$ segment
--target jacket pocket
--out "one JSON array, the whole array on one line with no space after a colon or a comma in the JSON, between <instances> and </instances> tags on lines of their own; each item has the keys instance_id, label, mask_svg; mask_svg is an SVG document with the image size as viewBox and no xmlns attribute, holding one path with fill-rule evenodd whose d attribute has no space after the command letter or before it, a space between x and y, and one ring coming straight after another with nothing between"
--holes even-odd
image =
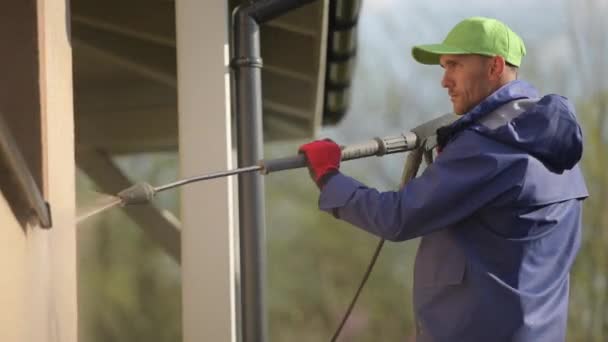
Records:
<instances>
[{"instance_id":1,"label":"jacket pocket","mask_svg":"<svg viewBox=\"0 0 608 342\"><path fill-rule=\"evenodd\" d=\"M436 287L461 284L464 279L467 261L464 253L462 249L447 230L441 230L425 236L420 241L415 262L414 279L415 285L425 287L431 286Z\"/></svg>"}]
</instances>

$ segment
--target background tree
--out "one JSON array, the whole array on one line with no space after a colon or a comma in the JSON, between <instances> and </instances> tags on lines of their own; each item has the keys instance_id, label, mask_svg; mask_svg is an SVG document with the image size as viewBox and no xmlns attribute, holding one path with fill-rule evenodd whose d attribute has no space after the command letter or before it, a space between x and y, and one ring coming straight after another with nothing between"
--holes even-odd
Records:
<instances>
[{"instance_id":1,"label":"background tree","mask_svg":"<svg viewBox=\"0 0 608 342\"><path fill-rule=\"evenodd\" d=\"M570 336L573 341L605 341L608 337L608 253L606 252L608 244L608 143L607 111L608 107L608 66L605 57L608 52L608 36L604 19L608 13L608 1L569 1L570 16L569 37L573 54L570 65L576 76L573 81L577 82L581 94L577 102L578 112L584 127L585 147L583 163L585 176L591 197L585 202L584 221L584 236L581 248L572 277L572 297L570 315Z\"/></svg>"}]
</instances>

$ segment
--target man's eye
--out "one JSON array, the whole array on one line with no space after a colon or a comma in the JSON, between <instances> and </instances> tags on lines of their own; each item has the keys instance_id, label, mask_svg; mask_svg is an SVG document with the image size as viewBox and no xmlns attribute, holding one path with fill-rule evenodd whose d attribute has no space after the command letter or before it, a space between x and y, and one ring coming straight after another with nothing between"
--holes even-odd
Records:
<instances>
[{"instance_id":1,"label":"man's eye","mask_svg":"<svg viewBox=\"0 0 608 342\"><path fill-rule=\"evenodd\" d=\"M449 61L442 64L441 65L442 68L445 69L452 69L457 66L457 63L453 61Z\"/></svg>"}]
</instances>

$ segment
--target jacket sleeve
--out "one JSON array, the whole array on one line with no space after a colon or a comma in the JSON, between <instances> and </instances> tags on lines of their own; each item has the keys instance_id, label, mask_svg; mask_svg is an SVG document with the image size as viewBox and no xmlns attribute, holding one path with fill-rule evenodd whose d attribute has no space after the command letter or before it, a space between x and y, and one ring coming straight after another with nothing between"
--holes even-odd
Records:
<instances>
[{"instance_id":1,"label":"jacket sleeve","mask_svg":"<svg viewBox=\"0 0 608 342\"><path fill-rule=\"evenodd\" d=\"M520 164L527 159L516 157L499 149L492 151L485 146L493 142L469 131L462 134L444 149L440 156L419 177L412 180L400 191L380 192L340 173L333 176L323 188L319 200L319 209L332 213L337 217L384 239L395 241L412 239L450 226L466 218L501 194L517 186L525 168Z\"/></svg>"}]
</instances>

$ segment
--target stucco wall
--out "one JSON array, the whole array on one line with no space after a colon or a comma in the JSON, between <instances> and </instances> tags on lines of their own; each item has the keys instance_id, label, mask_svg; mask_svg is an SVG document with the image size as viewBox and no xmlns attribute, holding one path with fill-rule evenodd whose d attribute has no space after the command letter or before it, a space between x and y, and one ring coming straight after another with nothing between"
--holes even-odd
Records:
<instances>
[{"instance_id":1,"label":"stucco wall","mask_svg":"<svg viewBox=\"0 0 608 342\"><path fill-rule=\"evenodd\" d=\"M0 31L13 38L0 41L4 58L0 60L0 85L3 116L34 179L51 208L53 227L47 230L38 227L34 221L27 223L24 219L29 213L27 202L17 200L24 195L12 176L15 172L5 163L0 165L0 274L0 342L77 342L75 204L75 174L72 93L72 55L69 39L67 0L39 0L34 1L3 2L0 7Z\"/></svg>"},{"instance_id":2,"label":"stucco wall","mask_svg":"<svg viewBox=\"0 0 608 342\"><path fill-rule=\"evenodd\" d=\"M26 258L26 240L25 235L19 223L13 214L3 194L0 193L0 266L1 271L0 274L0 341L25 341L26 332L25 311L24 300L27 286L25 270Z\"/></svg>"}]
</instances>

